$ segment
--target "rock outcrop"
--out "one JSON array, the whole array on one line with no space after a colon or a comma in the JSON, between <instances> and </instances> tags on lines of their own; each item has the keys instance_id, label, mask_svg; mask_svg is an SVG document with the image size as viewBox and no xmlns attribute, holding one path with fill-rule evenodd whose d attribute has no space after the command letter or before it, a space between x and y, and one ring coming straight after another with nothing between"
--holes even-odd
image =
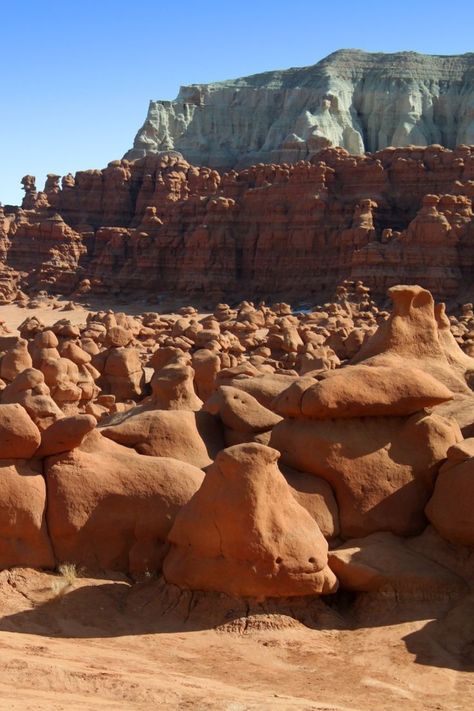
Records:
<instances>
[{"instance_id":1,"label":"rock outcrop","mask_svg":"<svg viewBox=\"0 0 474 711\"><path fill-rule=\"evenodd\" d=\"M260 598L293 596L335 592L338 582L327 564L327 544L316 523L292 495L289 487L276 465L279 453L268 447L254 443L237 445L222 451L207 472L201 488L179 513L169 534L171 549L164 562L164 574L167 580L184 588L221 591L231 595Z\"/></svg>"},{"instance_id":2,"label":"rock outcrop","mask_svg":"<svg viewBox=\"0 0 474 711\"><path fill-rule=\"evenodd\" d=\"M152 155L133 161L113 161L105 170L83 171L66 178L53 194L28 192L22 208L9 207L2 219L0 298L5 302L22 297L22 290L85 294L142 293L179 296L213 305L222 299L265 298L309 302L330 297L343 279L363 280L375 295L384 295L388 287L400 283L419 283L439 297L452 298L472 287L474 276L474 215L471 207L474 196L474 148L463 144L452 150L436 145L425 147L390 148L356 157L340 147L320 150L311 160L288 164L260 164L238 171L222 172L192 165L175 153ZM296 352L301 344L292 324L286 323L285 331L275 335L283 353ZM215 324L210 323L199 337L200 348L216 353ZM121 363L117 377L128 379L133 363ZM254 339L260 325L247 321L247 339ZM130 392L140 391L139 372L135 371L138 381L131 383Z\"/></svg>"},{"instance_id":3,"label":"rock outcrop","mask_svg":"<svg viewBox=\"0 0 474 711\"><path fill-rule=\"evenodd\" d=\"M323 147L340 146L355 154L396 146L440 144L452 148L459 144L474 143L474 54L455 56L432 56L408 52L389 54L364 52L360 50L339 50L312 66L268 72L221 82L183 86L175 101L151 101L145 123L138 132L133 147L124 157L134 159L162 151L179 150L190 162L226 169L261 163L287 163L309 158Z\"/></svg>"},{"instance_id":4,"label":"rock outcrop","mask_svg":"<svg viewBox=\"0 0 474 711\"><path fill-rule=\"evenodd\" d=\"M472 512L474 486L474 310L469 302L448 319L443 304L436 304L430 292L415 284L391 287L392 313L380 310L364 284L346 282L337 288L337 300L308 312L295 312L283 301L270 306L245 301L233 308L221 302L205 317L188 305L175 314L92 312L77 326L63 317L47 327L36 317L26 318L14 336L4 325L0 337L0 519L0 569L26 565L47 569L66 563L97 572L113 571L139 578L160 575L164 595L196 595L210 602L212 595L255 599L312 597L335 592L337 587L397 602L403 598L450 600L465 594L472 577L466 563L474 546ZM370 205L363 204L356 219L370 227ZM34 200L34 181L27 180L28 200ZM107 367L117 356L121 367Z\"/></svg>"}]
</instances>

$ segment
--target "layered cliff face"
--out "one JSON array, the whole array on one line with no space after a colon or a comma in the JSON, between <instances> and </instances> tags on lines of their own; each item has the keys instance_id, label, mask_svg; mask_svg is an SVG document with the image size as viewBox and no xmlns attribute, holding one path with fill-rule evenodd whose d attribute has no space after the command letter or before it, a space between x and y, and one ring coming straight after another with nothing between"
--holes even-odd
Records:
<instances>
[{"instance_id":1,"label":"layered cliff face","mask_svg":"<svg viewBox=\"0 0 474 711\"><path fill-rule=\"evenodd\" d=\"M320 151L314 159L293 164L264 164L225 173L192 165L175 153L148 156L136 161L113 161L103 170L82 171L73 176L48 176L43 193L37 191L33 176L24 177L25 197L21 208L8 208L1 214L1 244L2 279L29 288L38 288L67 293L81 291L168 294L214 303L220 299L273 298L312 302L330 295L343 279L363 280L379 296L395 283L419 283L444 299L464 293L474 280L474 218L471 207L474 196L474 146L460 146L453 151L435 145L425 148L391 148L357 157L340 148ZM14 294L14 287L1 289L9 300Z\"/></svg>"},{"instance_id":2,"label":"layered cliff face","mask_svg":"<svg viewBox=\"0 0 474 711\"><path fill-rule=\"evenodd\" d=\"M457 56L431 56L408 52L392 54L368 53L358 50L341 50L310 67L269 72L223 82L182 87L175 101L151 101L145 123L138 132L133 147L124 157L132 159L165 150L179 150L189 162L221 168L242 167L259 162L293 162L310 157L324 146L340 146L355 154L396 146L440 144L452 148L459 144L474 143L474 53Z\"/></svg>"}]
</instances>

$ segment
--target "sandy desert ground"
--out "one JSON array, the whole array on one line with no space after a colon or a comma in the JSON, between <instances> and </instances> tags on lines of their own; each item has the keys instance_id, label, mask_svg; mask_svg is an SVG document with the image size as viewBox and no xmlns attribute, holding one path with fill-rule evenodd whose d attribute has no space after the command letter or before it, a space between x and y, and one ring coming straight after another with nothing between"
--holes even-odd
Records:
<instances>
[{"instance_id":1,"label":"sandy desert ground","mask_svg":"<svg viewBox=\"0 0 474 711\"><path fill-rule=\"evenodd\" d=\"M284 614L262 614L222 608L222 623L212 630L205 623L206 613L197 597L170 605L160 580L133 584L125 580L96 580L79 578L58 593L56 575L23 569L0 573L0 708L15 711L77 711L87 709L216 709L230 711L293 709L328 711L394 711L403 707L412 711L466 711L474 706L474 674L460 670L455 639L449 639L450 624L432 621L446 614L446 603L397 605L391 612L385 601L383 607L369 598L353 607L328 608L317 601L303 603L313 607L310 628ZM213 612L224 602L217 595Z\"/></svg>"}]
</instances>

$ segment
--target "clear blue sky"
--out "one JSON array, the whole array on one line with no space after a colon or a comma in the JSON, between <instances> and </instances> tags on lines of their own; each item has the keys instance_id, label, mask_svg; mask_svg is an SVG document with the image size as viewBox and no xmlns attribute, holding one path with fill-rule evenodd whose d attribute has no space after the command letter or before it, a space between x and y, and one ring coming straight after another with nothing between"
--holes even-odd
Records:
<instances>
[{"instance_id":1,"label":"clear blue sky","mask_svg":"<svg viewBox=\"0 0 474 711\"><path fill-rule=\"evenodd\" d=\"M158 0L0 0L1 37L0 42L1 99L0 104L0 202L15 203L21 199L20 180L25 173L35 174L41 190L47 172L62 174L88 168L103 167L130 148L135 134L145 117L149 99L174 99L181 84L210 82L278 68L311 65L338 48L351 48L389 52L407 50L437 54L454 54L474 51L474 0L418 0L341 0L233 0L177 0L165 2Z\"/></svg>"}]
</instances>

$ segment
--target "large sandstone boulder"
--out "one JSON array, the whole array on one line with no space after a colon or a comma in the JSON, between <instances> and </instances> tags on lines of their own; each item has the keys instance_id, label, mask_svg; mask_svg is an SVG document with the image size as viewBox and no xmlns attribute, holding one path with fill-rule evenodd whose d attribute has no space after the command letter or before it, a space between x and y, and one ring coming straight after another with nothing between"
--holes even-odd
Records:
<instances>
[{"instance_id":1,"label":"large sandstone boulder","mask_svg":"<svg viewBox=\"0 0 474 711\"><path fill-rule=\"evenodd\" d=\"M200 410L202 406L202 402L196 394L194 390L193 382L194 370L184 361L179 360L175 362L170 362L165 366L159 370L155 370L151 380L152 396L152 402L156 408L166 410L189 410L196 411Z\"/></svg>"},{"instance_id":2,"label":"large sandstone boulder","mask_svg":"<svg viewBox=\"0 0 474 711\"><path fill-rule=\"evenodd\" d=\"M274 399L294 382L295 377L290 375L276 373L259 375L251 375L247 377L243 375L235 377L230 374L227 378L227 372L224 370L219 373L216 381L216 385L230 385L250 394L262 405L269 409Z\"/></svg>"},{"instance_id":3,"label":"large sandstone boulder","mask_svg":"<svg viewBox=\"0 0 474 711\"><path fill-rule=\"evenodd\" d=\"M6 458L15 459L30 459L37 450L41 440L41 435L39 430L25 409L19 404L2 404L0 407L0 459Z\"/></svg>"},{"instance_id":4,"label":"large sandstone boulder","mask_svg":"<svg viewBox=\"0 0 474 711\"><path fill-rule=\"evenodd\" d=\"M69 452L50 457L45 460L48 501L48 527L58 561L74 563L92 571L105 570L117 570L134 573L152 572L160 568L162 559L167 550L166 538L178 510L187 502L200 486L203 476L202 471L188 464L169 458L143 456L104 437L96 429L86 437L81 446Z\"/></svg>"},{"instance_id":5,"label":"large sandstone boulder","mask_svg":"<svg viewBox=\"0 0 474 711\"><path fill-rule=\"evenodd\" d=\"M299 404L294 403L301 416L313 419L346 418L390 415L395 416L409 415L452 399L453 395L448 388L425 372L416 368L404 367L372 367L359 365L347 367L334 372L329 376L303 390ZM282 401L286 393L282 393L277 400ZM277 402L274 406L279 411Z\"/></svg>"},{"instance_id":6,"label":"large sandstone boulder","mask_svg":"<svg viewBox=\"0 0 474 711\"><path fill-rule=\"evenodd\" d=\"M279 468L286 480L294 497L302 507L306 509L315 521L326 539L333 539L338 537L340 530L338 505L332 488L326 480L320 477L293 469L279 462Z\"/></svg>"},{"instance_id":7,"label":"large sandstone boulder","mask_svg":"<svg viewBox=\"0 0 474 711\"><path fill-rule=\"evenodd\" d=\"M347 541L344 545L330 552L329 557L329 565L339 579L341 587L358 592L393 591L399 595L416 596L424 595L428 600L436 596L447 596L463 592L468 588L462 578L442 565L409 548L404 540L386 532L379 532L363 538Z\"/></svg>"},{"instance_id":8,"label":"large sandstone boulder","mask_svg":"<svg viewBox=\"0 0 474 711\"><path fill-rule=\"evenodd\" d=\"M419 413L408 417L359 418L326 420L284 420L273 428L270 445L280 451L282 462L298 470L320 476L330 483L335 493L340 512L341 534L344 538L364 536L377 531L389 531L402 536L416 535L426 526L424 508L432 493L437 472L449 448L462 438L457 424L437 415Z\"/></svg>"},{"instance_id":9,"label":"large sandstone boulder","mask_svg":"<svg viewBox=\"0 0 474 711\"><path fill-rule=\"evenodd\" d=\"M102 378L99 383L104 387L106 391L115 395L118 400L136 399L141 395L144 379L142 366L136 349L131 346L119 346L115 347L111 347L106 356L103 368ZM121 338L113 338L113 344L117 341L121 342ZM125 330L118 326L114 328L123 331Z\"/></svg>"},{"instance_id":10,"label":"large sandstone boulder","mask_svg":"<svg viewBox=\"0 0 474 711\"><path fill-rule=\"evenodd\" d=\"M18 403L24 407L30 417L40 430L44 430L51 424L63 416L63 413L51 396L49 388L45 382L44 376L42 372L33 368L28 368L17 375L13 382L8 385L1 394L1 402L4 404Z\"/></svg>"},{"instance_id":11,"label":"large sandstone boulder","mask_svg":"<svg viewBox=\"0 0 474 711\"><path fill-rule=\"evenodd\" d=\"M281 417L262 405L253 396L238 388L230 386L219 386L218 390L204 403L204 410L218 417L223 426L226 445L230 446L246 442L258 442L264 444L268 444L273 426L281 421Z\"/></svg>"},{"instance_id":12,"label":"large sandstone boulder","mask_svg":"<svg viewBox=\"0 0 474 711\"><path fill-rule=\"evenodd\" d=\"M207 412L219 416L225 426L231 429L243 432L254 433L268 431L282 419L272 411L264 407L251 395L235 387L229 386L221 386L206 402L204 407Z\"/></svg>"},{"instance_id":13,"label":"large sandstone boulder","mask_svg":"<svg viewBox=\"0 0 474 711\"><path fill-rule=\"evenodd\" d=\"M255 597L259 598L304 595L333 592L337 587L337 580L327 567L327 544L314 520L296 501L276 464L279 455L276 451L259 444L252 443L234 446L220 452L214 464L208 469L202 486L178 515L168 537L172 547L164 562L164 575L168 581L188 589L220 591L232 595Z\"/></svg>"},{"instance_id":14,"label":"large sandstone boulder","mask_svg":"<svg viewBox=\"0 0 474 711\"><path fill-rule=\"evenodd\" d=\"M48 533L45 516L46 504L46 487L40 464L18 459L1 459L0 464L0 569L18 566L26 566L40 568L54 568L55 560Z\"/></svg>"},{"instance_id":15,"label":"large sandstone boulder","mask_svg":"<svg viewBox=\"0 0 474 711\"><path fill-rule=\"evenodd\" d=\"M28 349L28 343L26 339L19 338L15 344L5 352L0 362L0 377L8 382L14 380L17 375L27 368L32 368L32 359Z\"/></svg>"},{"instance_id":16,"label":"large sandstone boulder","mask_svg":"<svg viewBox=\"0 0 474 711\"><path fill-rule=\"evenodd\" d=\"M36 454L37 457L44 457L69 451L79 446L87 434L96 426L97 422L95 418L88 414L79 414L59 419L54 422L41 433L41 445Z\"/></svg>"},{"instance_id":17,"label":"large sandstone boulder","mask_svg":"<svg viewBox=\"0 0 474 711\"><path fill-rule=\"evenodd\" d=\"M463 460L461 448L453 448L454 452L449 452L450 458L441 468L437 478L433 494L426 507L426 515L435 528L442 537L453 543L474 547L474 457L472 456ZM469 454L468 448L464 446L465 454ZM470 443L472 449L472 440L465 440Z\"/></svg>"},{"instance_id":18,"label":"large sandstone boulder","mask_svg":"<svg viewBox=\"0 0 474 711\"><path fill-rule=\"evenodd\" d=\"M170 457L193 465L200 468L206 467L212 462L219 450L224 447L222 430L217 419L208 413L183 410L161 410L137 408L122 415L116 416L99 430L104 436L122 445L133 448L140 454L162 457Z\"/></svg>"}]
</instances>

